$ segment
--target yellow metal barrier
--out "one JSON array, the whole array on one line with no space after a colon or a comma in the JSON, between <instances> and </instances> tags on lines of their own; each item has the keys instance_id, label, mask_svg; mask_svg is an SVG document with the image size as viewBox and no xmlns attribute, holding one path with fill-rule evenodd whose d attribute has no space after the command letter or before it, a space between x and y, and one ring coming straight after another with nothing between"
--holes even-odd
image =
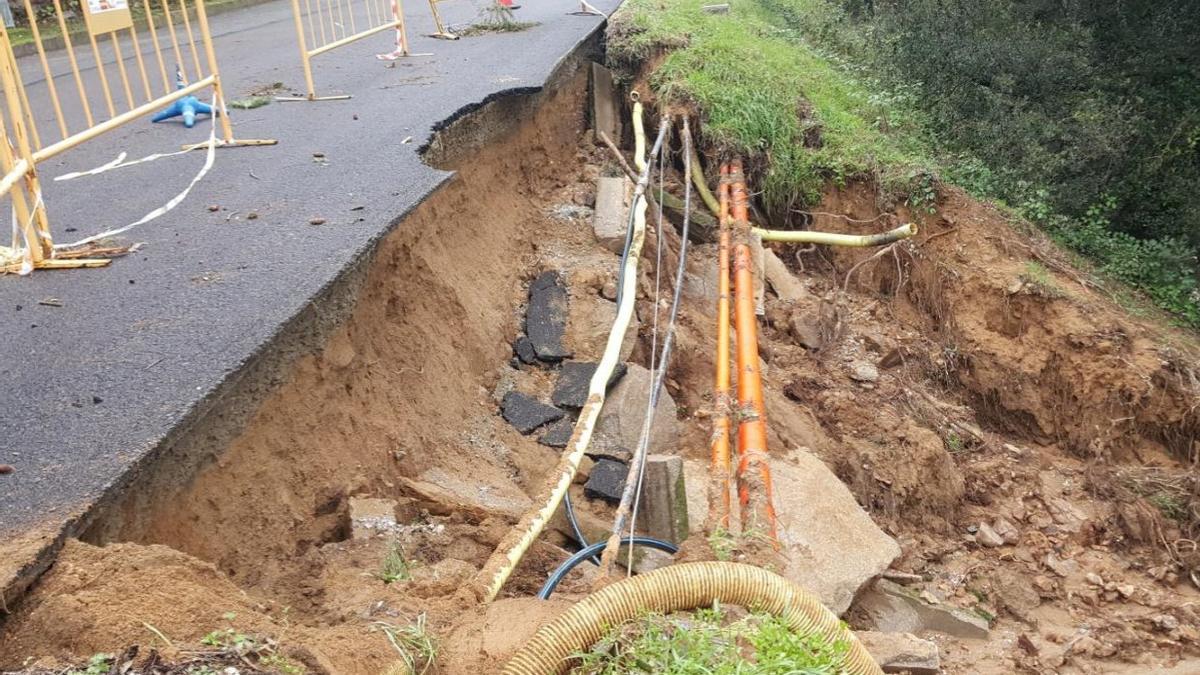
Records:
<instances>
[{"instance_id":1,"label":"yellow metal barrier","mask_svg":"<svg viewBox=\"0 0 1200 675\"><path fill-rule=\"evenodd\" d=\"M40 18L31 0L22 0L45 89L37 89L33 102L22 77L8 30L0 22L0 86L3 90L5 114L0 119L0 197L10 196L17 229L12 248L0 247L0 272L13 271L15 252L19 252L21 272L30 267L73 267L102 265L108 261L69 260L79 253L56 249L51 238L37 170L40 164L111 130L160 111L178 101L211 88L221 132L214 142L219 147L275 144L274 140L236 140L224 105L225 100L210 28L203 0L167 0L140 0L141 18L136 22L127 0L82 0L83 27L72 25L59 0L53 0L53 17ZM45 38L47 32L58 34L66 56L67 72L57 72L51 65ZM50 117L58 139L49 139L37 126ZM168 74L168 61L174 63L181 82L177 87ZM87 41L89 49L76 48L81 35ZM145 30L148 41L139 37L138 24ZM116 82L110 80L110 68L115 68Z\"/></svg>"},{"instance_id":2,"label":"yellow metal barrier","mask_svg":"<svg viewBox=\"0 0 1200 675\"><path fill-rule=\"evenodd\" d=\"M395 30L395 51L378 57L387 60L411 56L429 56L410 52L403 10L402 0L291 0L292 10L307 92L305 96L277 96L276 101L300 101L343 100L351 98L349 94L317 96L314 83L312 61L315 57L375 34L390 30ZM449 39L457 39L445 30L436 7L437 0L428 0L437 31L434 36Z\"/></svg>"}]
</instances>

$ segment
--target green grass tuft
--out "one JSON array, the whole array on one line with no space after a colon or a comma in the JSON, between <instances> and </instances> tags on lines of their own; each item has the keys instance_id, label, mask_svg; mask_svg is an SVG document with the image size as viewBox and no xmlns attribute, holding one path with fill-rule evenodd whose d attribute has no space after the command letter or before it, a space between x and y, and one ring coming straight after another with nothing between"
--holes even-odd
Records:
<instances>
[{"instance_id":1,"label":"green grass tuft","mask_svg":"<svg viewBox=\"0 0 1200 675\"><path fill-rule=\"evenodd\" d=\"M822 675L842 672L841 664L850 646L843 642L831 643L818 636L796 634L781 618L754 613L735 620L718 606L711 609L701 609L690 615L664 615L651 613L612 629L588 652L575 655L579 663L572 672L578 675L614 675L630 673L669 673L677 675Z\"/></svg>"}]
</instances>

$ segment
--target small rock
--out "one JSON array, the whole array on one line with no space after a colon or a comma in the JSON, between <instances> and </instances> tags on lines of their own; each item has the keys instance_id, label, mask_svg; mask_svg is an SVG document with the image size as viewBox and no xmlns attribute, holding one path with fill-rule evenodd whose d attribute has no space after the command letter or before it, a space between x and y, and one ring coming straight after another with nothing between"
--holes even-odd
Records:
<instances>
[{"instance_id":1,"label":"small rock","mask_svg":"<svg viewBox=\"0 0 1200 675\"><path fill-rule=\"evenodd\" d=\"M1001 535L996 532L991 526L986 523L980 523L978 531L976 534L976 540L981 546L992 548L1003 546L1005 542Z\"/></svg>"},{"instance_id":2,"label":"small rock","mask_svg":"<svg viewBox=\"0 0 1200 675\"><path fill-rule=\"evenodd\" d=\"M953 636L974 639L985 639L989 636L988 621L977 615L943 605L934 606L922 600L916 592L883 579L875 582L874 586L863 593L856 603L858 608L864 612L876 631L919 633L933 631Z\"/></svg>"},{"instance_id":3,"label":"small rock","mask_svg":"<svg viewBox=\"0 0 1200 675\"><path fill-rule=\"evenodd\" d=\"M612 503L619 503L629 469L626 464L608 459L601 459L594 466L584 487L585 494L590 497L603 499Z\"/></svg>"},{"instance_id":4,"label":"small rock","mask_svg":"<svg viewBox=\"0 0 1200 675\"><path fill-rule=\"evenodd\" d=\"M1000 536L1005 544L1013 545L1019 542L1020 538L1019 530L1008 520L1004 518L997 518L992 525L994 532Z\"/></svg>"},{"instance_id":5,"label":"small rock","mask_svg":"<svg viewBox=\"0 0 1200 675\"><path fill-rule=\"evenodd\" d=\"M1135 587L1132 585L1126 584L1124 585L1118 585L1116 590L1123 598L1128 599L1132 597L1135 592Z\"/></svg>"},{"instance_id":6,"label":"small rock","mask_svg":"<svg viewBox=\"0 0 1200 675\"><path fill-rule=\"evenodd\" d=\"M1064 560L1060 559L1052 553L1049 553L1043 561L1045 566L1059 576L1065 578L1078 571L1078 563L1074 560Z\"/></svg>"},{"instance_id":7,"label":"small rock","mask_svg":"<svg viewBox=\"0 0 1200 675\"><path fill-rule=\"evenodd\" d=\"M6 464L0 464L0 475L5 475L13 473L15 469L12 465Z\"/></svg>"},{"instance_id":8,"label":"small rock","mask_svg":"<svg viewBox=\"0 0 1200 675\"><path fill-rule=\"evenodd\" d=\"M528 434L545 424L561 419L565 414L563 410L540 402L525 394L513 390L504 395L501 404L501 411L504 418L522 434Z\"/></svg>"},{"instance_id":9,"label":"small rock","mask_svg":"<svg viewBox=\"0 0 1200 675\"><path fill-rule=\"evenodd\" d=\"M824 345L819 324L819 318L808 312L797 310L789 317L788 324L790 334L797 344L809 350L818 350Z\"/></svg>"},{"instance_id":10,"label":"small rock","mask_svg":"<svg viewBox=\"0 0 1200 675\"><path fill-rule=\"evenodd\" d=\"M326 223L327 222L325 218L316 217L312 218L308 221L310 225L318 226Z\"/></svg>"},{"instance_id":11,"label":"small rock","mask_svg":"<svg viewBox=\"0 0 1200 675\"><path fill-rule=\"evenodd\" d=\"M864 361L859 361L852 364L850 368L850 378L858 382L874 383L879 379L879 374L877 368L873 365Z\"/></svg>"},{"instance_id":12,"label":"small rock","mask_svg":"<svg viewBox=\"0 0 1200 675\"><path fill-rule=\"evenodd\" d=\"M795 302L811 296L801 283L787 268L783 261L778 258L774 252L769 249L764 248L762 257L765 279L782 302Z\"/></svg>"},{"instance_id":13,"label":"small rock","mask_svg":"<svg viewBox=\"0 0 1200 675\"><path fill-rule=\"evenodd\" d=\"M551 401L555 406L575 408L582 408L586 403L591 380L599 364L592 362L567 361L563 363L558 380L551 395ZM623 377L627 370L627 366L623 363L618 363L614 369L608 381L608 389Z\"/></svg>"},{"instance_id":14,"label":"small rock","mask_svg":"<svg viewBox=\"0 0 1200 675\"><path fill-rule=\"evenodd\" d=\"M514 352L520 362L527 365L531 365L537 362L537 355L532 342L526 336L522 336L515 341L514 346Z\"/></svg>"},{"instance_id":15,"label":"small rock","mask_svg":"<svg viewBox=\"0 0 1200 675\"><path fill-rule=\"evenodd\" d=\"M940 669L940 657L937 645L932 641L921 639L909 633L889 633L870 631L856 631L855 635L885 673L909 673L913 675L936 675Z\"/></svg>"},{"instance_id":16,"label":"small rock","mask_svg":"<svg viewBox=\"0 0 1200 675\"><path fill-rule=\"evenodd\" d=\"M1018 618L1022 620L1029 620L1030 612L1041 604L1041 595L1030 583L1026 576L1003 568L996 571L991 583L995 603L1011 612Z\"/></svg>"},{"instance_id":17,"label":"small rock","mask_svg":"<svg viewBox=\"0 0 1200 675\"><path fill-rule=\"evenodd\" d=\"M1088 572L1085 576L1086 581L1091 584L1100 587L1104 587L1104 582L1101 576L1093 572Z\"/></svg>"},{"instance_id":18,"label":"small rock","mask_svg":"<svg viewBox=\"0 0 1200 675\"><path fill-rule=\"evenodd\" d=\"M565 349L582 360L598 360L604 352L617 315L617 305L595 293L576 294L571 296L567 316L567 324L563 341ZM629 359L637 340L640 323L635 313L625 334L618 360L623 362Z\"/></svg>"},{"instance_id":19,"label":"small rock","mask_svg":"<svg viewBox=\"0 0 1200 675\"><path fill-rule=\"evenodd\" d=\"M1165 632L1169 632L1179 628L1180 623L1177 618L1169 614L1161 614L1153 617L1152 621L1157 628Z\"/></svg>"},{"instance_id":20,"label":"small rock","mask_svg":"<svg viewBox=\"0 0 1200 675\"><path fill-rule=\"evenodd\" d=\"M601 288L600 294L604 299L611 301L615 301L617 297L617 284L613 281L607 281Z\"/></svg>"},{"instance_id":21,"label":"small rock","mask_svg":"<svg viewBox=\"0 0 1200 675\"><path fill-rule=\"evenodd\" d=\"M556 363L572 355L563 345L568 313L568 298L566 289L555 271L547 271L536 278L530 287L525 323L526 334L531 342L538 357L542 361Z\"/></svg>"},{"instance_id":22,"label":"small rock","mask_svg":"<svg viewBox=\"0 0 1200 675\"><path fill-rule=\"evenodd\" d=\"M210 205L207 207L209 212L216 212L220 210L220 206L218 205Z\"/></svg>"},{"instance_id":23,"label":"small rock","mask_svg":"<svg viewBox=\"0 0 1200 675\"><path fill-rule=\"evenodd\" d=\"M575 419L571 417L564 417L549 426L545 432L538 440L540 444L555 448L565 448L568 444L572 435L575 425Z\"/></svg>"}]
</instances>

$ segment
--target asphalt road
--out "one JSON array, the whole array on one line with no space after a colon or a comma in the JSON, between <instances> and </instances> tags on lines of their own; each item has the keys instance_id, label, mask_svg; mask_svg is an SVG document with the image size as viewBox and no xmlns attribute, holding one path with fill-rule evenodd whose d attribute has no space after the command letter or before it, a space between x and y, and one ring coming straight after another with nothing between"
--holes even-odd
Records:
<instances>
[{"instance_id":1,"label":"asphalt road","mask_svg":"<svg viewBox=\"0 0 1200 675\"><path fill-rule=\"evenodd\" d=\"M0 463L14 466L14 473L0 476L0 541L11 559L32 527L48 543L75 519L246 362L373 242L449 176L422 163L417 152L438 122L501 91L542 86L558 61L601 25L601 17L568 15L579 6L571 0L527 1L517 18L542 23L524 32L486 35L448 42L423 37L433 29L425 2L407 2L413 51L433 53L388 65L373 56L391 49L390 31L318 57L315 69L319 93L352 93L351 101L276 104L232 115L238 138L279 138L279 146L219 150L213 170L176 210L128 234L126 240L146 243L140 252L100 270L39 271L27 277L0 276ZM204 161L201 152L70 181L52 183L54 175L96 167L126 150L132 158L207 139L207 121L188 131L180 125L139 121L52 160L41 168L55 241L69 241L136 220L182 190ZM294 90L303 86L288 2L276 1L211 17L222 72L231 99L279 81ZM440 6L449 24L473 21L484 1L449 0ZM36 107L46 102L36 60L21 62ZM16 571L0 561L0 589ZM612 11L619 0L592 0L601 10ZM53 135L53 125L42 119L41 133ZM62 307L38 304L49 297L60 300Z\"/></svg>"}]
</instances>

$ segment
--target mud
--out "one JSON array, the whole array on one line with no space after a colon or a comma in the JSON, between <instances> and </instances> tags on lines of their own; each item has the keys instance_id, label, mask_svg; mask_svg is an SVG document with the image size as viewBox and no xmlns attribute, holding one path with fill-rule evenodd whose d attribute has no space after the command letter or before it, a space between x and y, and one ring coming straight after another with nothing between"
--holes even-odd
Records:
<instances>
[{"instance_id":1,"label":"mud","mask_svg":"<svg viewBox=\"0 0 1200 675\"><path fill-rule=\"evenodd\" d=\"M545 91L488 102L443 131L428 150L459 172L380 243L326 322L277 376L254 385L270 392L241 413L216 410L213 430L199 424L187 468L167 477L147 477L107 510L80 542L70 542L0 634L0 667L21 667L28 656L45 665L76 663L133 644L171 650L221 628L271 636L311 672L382 673L400 662L385 629L418 625L419 617L439 641L437 673L491 672L542 622L591 586L586 569L579 570L557 592L562 601L539 603L528 598L566 554L566 538L552 530L533 548L506 589L505 598L488 608L460 593L541 484L558 453L519 434L497 415L498 402L509 389L548 394L554 377L540 368L510 366L528 282L553 268L564 273L572 307L607 307L602 300L617 259L593 241L587 212L596 177L620 174L605 152L584 134L587 73L576 62ZM803 446L831 465L876 520L902 544L903 556L894 567L917 577L916 591L993 620L990 640L938 637L947 673L1136 672L1200 655L1199 597L1188 576L1200 570L1185 475L1196 454L1198 386L1190 364L1197 362L1194 337L1132 318L1051 247L1019 224L951 188L942 188L934 213L889 205L869 183L830 190L812 218L814 228L860 234L912 219L922 226L918 237L872 259L872 252L774 247L808 292L795 303L768 294L761 329L770 449L781 455ZM669 391L679 405L681 453L707 459L715 304L715 246L700 245L691 254ZM350 501L358 496L393 500L398 527L384 537L353 537ZM650 261L639 285L640 330L631 360L645 364L654 307ZM598 357L601 342L572 310L569 344L580 361ZM407 564L407 579L383 580L388 555L398 546ZM580 500L588 522L608 522L610 508ZM975 535L983 525L1011 533L998 547ZM679 237L664 236L664 270L672 268ZM245 423L221 426L221 416L245 413ZM1163 495L1183 502L1169 518Z\"/></svg>"}]
</instances>

